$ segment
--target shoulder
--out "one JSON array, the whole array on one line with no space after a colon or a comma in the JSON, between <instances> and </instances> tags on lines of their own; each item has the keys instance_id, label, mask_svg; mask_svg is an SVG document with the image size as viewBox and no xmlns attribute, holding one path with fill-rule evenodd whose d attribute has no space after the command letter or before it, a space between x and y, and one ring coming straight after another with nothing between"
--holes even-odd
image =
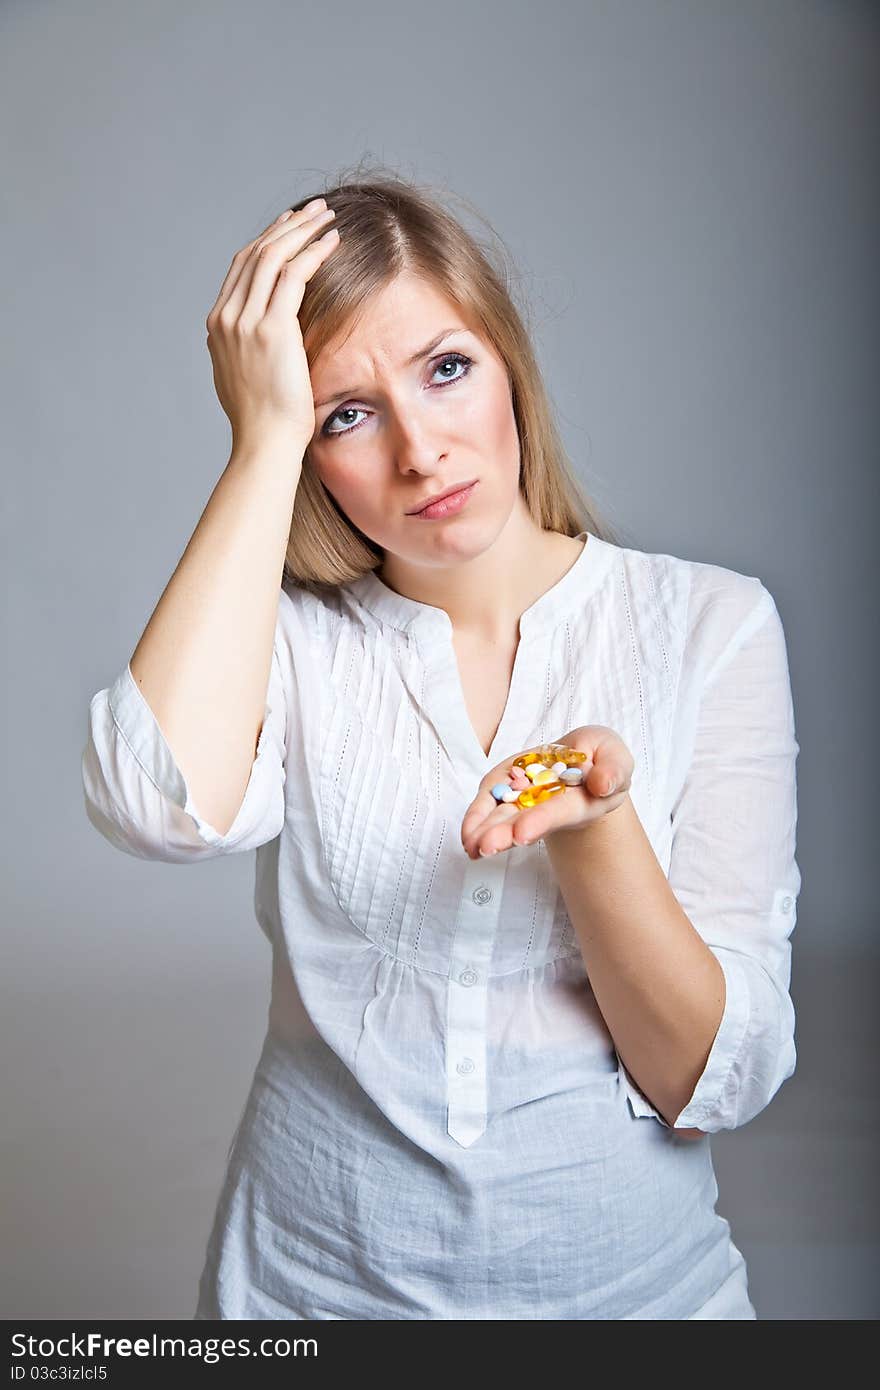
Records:
<instances>
[{"instance_id":1,"label":"shoulder","mask_svg":"<svg viewBox=\"0 0 880 1390\"><path fill-rule=\"evenodd\" d=\"M278 604L278 631L281 636L314 644L333 636L344 614L341 592L338 588L329 587L323 590L306 588L285 578L282 583Z\"/></svg>"},{"instance_id":2,"label":"shoulder","mask_svg":"<svg viewBox=\"0 0 880 1390\"><path fill-rule=\"evenodd\" d=\"M680 619L684 628L691 632L710 618L713 622L730 623L735 627L752 612L767 611L774 601L760 578L725 566L661 552L649 552L629 547L618 547L622 566L636 588L656 596L656 601L669 611L670 616Z\"/></svg>"},{"instance_id":3,"label":"shoulder","mask_svg":"<svg viewBox=\"0 0 880 1390\"><path fill-rule=\"evenodd\" d=\"M658 627L678 638L683 659L707 672L735 646L772 618L779 621L774 598L760 578L725 566L662 552L651 552L619 546L621 571L627 581L626 588L654 613Z\"/></svg>"}]
</instances>

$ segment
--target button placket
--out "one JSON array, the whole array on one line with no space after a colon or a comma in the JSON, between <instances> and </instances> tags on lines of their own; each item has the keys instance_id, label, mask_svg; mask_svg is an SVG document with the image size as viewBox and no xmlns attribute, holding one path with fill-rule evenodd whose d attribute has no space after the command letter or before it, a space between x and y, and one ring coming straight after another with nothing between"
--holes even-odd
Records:
<instances>
[{"instance_id":1,"label":"button placket","mask_svg":"<svg viewBox=\"0 0 880 1390\"><path fill-rule=\"evenodd\" d=\"M498 917L502 882L506 867L499 855L498 862L469 861L465 873L448 985L447 1024L447 1131L462 1147L468 1147L485 1131L487 1120L486 1023L488 974Z\"/></svg>"}]
</instances>

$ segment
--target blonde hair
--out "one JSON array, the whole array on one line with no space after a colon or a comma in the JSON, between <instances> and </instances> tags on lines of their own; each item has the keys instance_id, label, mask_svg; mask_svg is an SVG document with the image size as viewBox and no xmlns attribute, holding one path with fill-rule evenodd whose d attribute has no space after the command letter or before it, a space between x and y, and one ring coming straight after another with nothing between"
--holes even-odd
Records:
<instances>
[{"instance_id":1,"label":"blonde hair","mask_svg":"<svg viewBox=\"0 0 880 1390\"><path fill-rule=\"evenodd\" d=\"M332 186L303 196L293 207L296 211L316 196L324 196L340 234L338 247L309 280L298 315L308 362L311 366L327 343L355 326L369 299L405 270L421 276L455 305L473 329L491 343L507 367L521 456L520 488L531 515L540 528L573 536L585 530L618 544L615 534L583 493L566 454L530 339L509 288L514 273L503 249L495 264L486 248L443 206L437 193L395 174L376 170L350 173ZM307 588L343 584L381 565L384 551L349 520L312 468L307 449L298 486L284 567L286 581Z\"/></svg>"}]
</instances>

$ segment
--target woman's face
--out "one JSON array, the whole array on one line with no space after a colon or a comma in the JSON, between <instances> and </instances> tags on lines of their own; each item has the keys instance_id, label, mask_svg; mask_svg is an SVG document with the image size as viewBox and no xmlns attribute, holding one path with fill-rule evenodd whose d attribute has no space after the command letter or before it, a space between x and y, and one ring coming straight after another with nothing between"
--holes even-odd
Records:
<instances>
[{"instance_id":1,"label":"woman's face","mask_svg":"<svg viewBox=\"0 0 880 1390\"><path fill-rule=\"evenodd\" d=\"M497 536L518 501L520 450L506 366L492 347L468 328L459 310L427 282L406 272L375 296L348 339L329 344L310 367L316 422L308 457L319 478L350 521L382 549L414 564L443 566L480 554ZM439 520L409 514L438 493L477 480L463 508Z\"/></svg>"}]
</instances>

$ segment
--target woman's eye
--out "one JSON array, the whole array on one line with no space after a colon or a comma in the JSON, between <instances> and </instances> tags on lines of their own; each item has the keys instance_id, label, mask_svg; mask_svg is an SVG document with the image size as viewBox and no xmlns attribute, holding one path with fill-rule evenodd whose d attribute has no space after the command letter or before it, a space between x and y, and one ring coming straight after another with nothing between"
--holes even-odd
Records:
<instances>
[{"instance_id":1,"label":"woman's eye","mask_svg":"<svg viewBox=\"0 0 880 1390\"><path fill-rule=\"evenodd\" d=\"M449 354L440 360L434 370L439 371L442 367L451 366L461 366L463 369L460 376L450 377L446 377L444 381L450 381L459 380L468 374L472 363L470 359L462 354L455 353Z\"/></svg>"},{"instance_id":2,"label":"woman's eye","mask_svg":"<svg viewBox=\"0 0 880 1390\"><path fill-rule=\"evenodd\" d=\"M462 369L459 374L453 376L447 375L436 383L441 389L447 385L456 383L467 376L472 366L472 359L460 353L452 353L446 355L436 363L432 375L447 367L458 366ZM356 407L343 407L332 413L324 423L321 432L325 437L334 437L352 432L360 427L361 422L353 423L347 428L334 430L329 428L332 422L338 418L367 413Z\"/></svg>"}]
</instances>

